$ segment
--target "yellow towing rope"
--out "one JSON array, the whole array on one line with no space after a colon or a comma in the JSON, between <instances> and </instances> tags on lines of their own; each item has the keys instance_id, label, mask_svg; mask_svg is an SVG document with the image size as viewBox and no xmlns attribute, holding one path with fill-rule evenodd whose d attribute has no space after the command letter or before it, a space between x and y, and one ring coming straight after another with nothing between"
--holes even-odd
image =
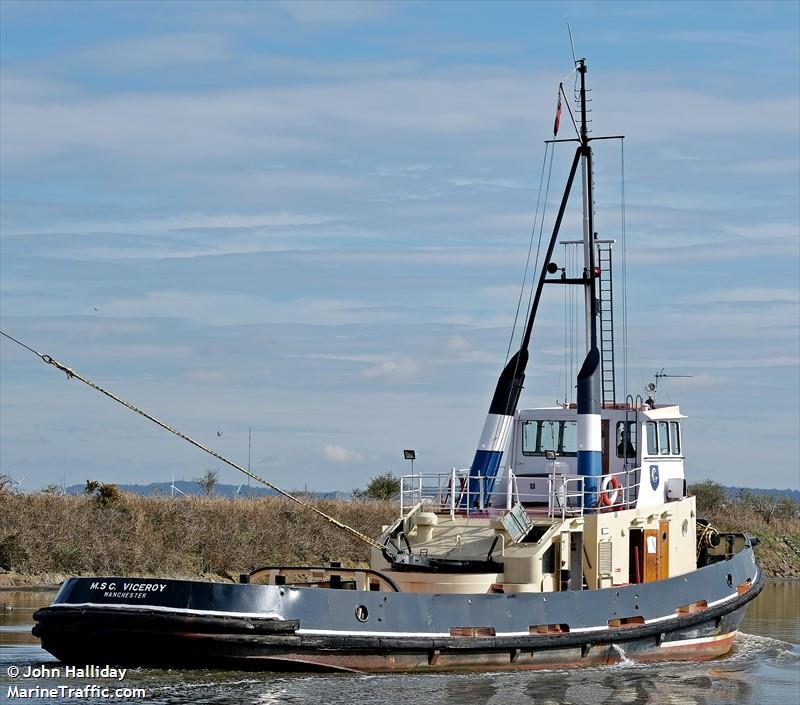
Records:
<instances>
[{"instance_id":1,"label":"yellow towing rope","mask_svg":"<svg viewBox=\"0 0 800 705\"><path fill-rule=\"evenodd\" d=\"M46 363L52 365L66 374L68 379L75 378L92 388L147 419L221 461L234 468L297 504L312 511L332 524L346 531L356 538L372 547L382 550L386 548L370 537L347 525L271 483L262 477L230 460L148 413L89 380L77 372L48 355L39 352L8 334L0 330L0 334L36 355Z\"/></svg>"}]
</instances>

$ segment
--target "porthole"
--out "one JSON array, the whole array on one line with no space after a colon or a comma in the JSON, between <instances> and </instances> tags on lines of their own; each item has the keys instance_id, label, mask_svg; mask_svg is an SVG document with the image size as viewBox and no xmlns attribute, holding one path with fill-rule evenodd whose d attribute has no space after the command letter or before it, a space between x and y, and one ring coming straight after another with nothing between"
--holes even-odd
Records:
<instances>
[{"instance_id":1,"label":"porthole","mask_svg":"<svg viewBox=\"0 0 800 705\"><path fill-rule=\"evenodd\" d=\"M368 619L368 610L366 606L362 605L358 605L355 610L355 615L357 619L361 622L366 622Z\"/></svg>"},{"instance_id":2,"label":"porthole","mask_svg":"<svg viewBox=\"0 0 800 705\"><path fill-rule=\"evenodd\" d=\"M684 519L681 526L682 535L685 537L688 533L689 524L688 519Z\"/></svg>"}]
</instances>

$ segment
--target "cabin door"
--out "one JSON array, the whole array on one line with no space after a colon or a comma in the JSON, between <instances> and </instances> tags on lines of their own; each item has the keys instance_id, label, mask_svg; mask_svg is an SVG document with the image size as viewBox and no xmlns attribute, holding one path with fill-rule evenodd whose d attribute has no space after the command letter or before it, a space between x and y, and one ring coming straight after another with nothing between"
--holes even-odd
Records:
<instances>
[{"instance_id":1,"label":"cabin door","mask_svg":"<svg viewBox=\"0 0 800 705\"><path fill-rule=\"evenodd\" d=\"M602 458L602 473L605 475L609 473L609 420L606 419L601 421L601 436Z\"/></svg>"},{"instance_id":2,"label":"cabin door","mask_svg":"<svg viewBox=\"0 0 800 705\"><path fill-rule=\"evenodd\" d=\"M643 582L649 582L659 580L659 564L658 560L659 552L659 530L644 529L644 561Z\"/></svg>"}]
</instances>

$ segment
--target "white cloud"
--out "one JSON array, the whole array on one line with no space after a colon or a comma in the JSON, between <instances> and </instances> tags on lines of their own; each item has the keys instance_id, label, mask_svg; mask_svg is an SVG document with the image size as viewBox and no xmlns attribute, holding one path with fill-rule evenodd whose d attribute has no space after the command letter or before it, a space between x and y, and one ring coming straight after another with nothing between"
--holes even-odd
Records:
<instances>
[{"instance_id":1,"label":"white cloud","mask_svg":"<svg viewBox=\"0 0 800 705\"><path fill-rule=\"evenodd\" d=\"M334 2L327 0L279 0L273 4L280 8L298 22L313 24L353 24L380 18L390 13L392 9L390 3L365 0L338 0Z\"/></svg>"},{"instance_id":2,"label":"white cloud","mask_svg":"<svg viewBox=\"0 0 800 705\"><path fill-rule=\"evenodd\" d=\"M327 149L339 139L356 137L360 142L370 141L370 130L382 141L391 131L442 136L452 141L463 135L481 134L482 149L500 139L508 150L508 129L511 124L541 131L552 117L538 97L551 91L552 75L533 76L488 70L476 74L473 67L456 67L412 76L328 77L309 84L260 86L252 89L210 88L203 90L161 91L91 94L75 86L54 86L51 98L38 78L30 88L24 75L9 73L4 83L2 131L6 163L80 150L123 156L152 167L154 158L192 163L206 159L228 159L237 155L287 154ZM764 130L764 115L780 115L784 118L770 129L792 135L799 118L796 98L731 98L693 90L629 91L631 77L611 77L603 79L612 88L603 92L603 107L595 110L604 124L624 126L627 133L649 137L656 131L661 141L686 132L714 134ZM488 177L486 184L506 188L515 184L507 178ZM294 7L306 7L309 3L290 3ZM687 106L691 106L691 119L687 119Z\"/></svg>"},{"instance_id":3,"label":"white cloud","mask_svg":"<svg viewBox=\"0 0 800 705\"><path fill-rule=\"evenodd\" d=\"M797 303L800 299L800 290L791 288L741 287L732 288L714 291L704 294L702 298L704 302L735 303Z\"/></svg>"},{"instance_id":4,"label":"white cloud","mask_svg":"<svg viewBox=\"0 0 800 705\"><path fill-rule=\"evenodd\" d=\"M136 298L112 298L97 303L102 315L113 318L169 318L211 325L241 325L261 323L284 324L302 323L308 325L334 326L354 323L383 322L392 318L394 314L358 300L341 300L318 297L303 297L287 301L273 301L247 293L231 293L170 289L148 291ZM417 370L411 361L401 360L378 365L379 371L370 376L409 376Z\"/></svg>"},{"instance_id":5,"label":"white cloud","mask_svg":"<svg viewBox=\"0 0 800 705\"><path fill-rule=\"evenodd\" d=\"M325 445L322 449L322 454L329 460L338 463L349 463L353 462L357 463L363 461L363 456L354 450L339 446L333 445Z\"/></svg>"},{"instance_id":6,"label":"white cloud","mask_svg":"<svg viewBox=\"0 0 800 705\"><path fill-rule=\"evenodd\" d=\"M78 62L83 62L96 69L116 71L165 69L172 70L179 65L206 63L220 60L228 55L227 41L220 35L205 33L177 33L158 36L144 36L95 45L84 50L76 57Z\"/></svg>"},{"instance_id":7,"label":"white cloud","mask_svg":"<svg viewBox=\"0 0 800 705\"><path fill-rule=\"evenodd\" d=\"M463 353L471 350L471 345L462 335L455 335L450 338L447 343L447 351L453 353Z\"/></svg>"},{"instance_id":8,"label":"white cloud","mask_svg":"<svg viewBox=\"0 0 800 705\"><path fill-rule=\"evenodd\" d=\"M493 189L514 189L529 188L528 184L518 183L509 179L495 178L467 177L457 177L446 180L459 188L477 187Z\"/></svg>"},{"instance_id":9,"label":"white cloud","mask_svg":"<svg viewBox=\"0 0 800 705\"><path fill-rule=\"evenodd\" d=\"M398 357L400 358L386 359L364 370L362 374L365 378L372 379L382 379L394 382L402 382L414 380L418 377L421 371L421 367L420 363L413 359L406 357Z\"/></svg>"}]
</instances>

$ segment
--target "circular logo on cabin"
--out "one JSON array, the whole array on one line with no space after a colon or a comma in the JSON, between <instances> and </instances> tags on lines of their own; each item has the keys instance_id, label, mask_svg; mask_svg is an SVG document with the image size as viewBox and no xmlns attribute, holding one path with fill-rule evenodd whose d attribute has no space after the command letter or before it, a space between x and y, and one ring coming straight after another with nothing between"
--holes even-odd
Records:
<instances>
[{"instance_id":1,"label":"circular logo on cabin","mask_svg":"<svg viewBox=\"0 0 800 705\"><path fill-rule=\"evenodd\" d=\"M657 490L659 483L659 470L658 465L650 465L649 467L650 483L653 490Z\"/></svg>"}]
</instances>

